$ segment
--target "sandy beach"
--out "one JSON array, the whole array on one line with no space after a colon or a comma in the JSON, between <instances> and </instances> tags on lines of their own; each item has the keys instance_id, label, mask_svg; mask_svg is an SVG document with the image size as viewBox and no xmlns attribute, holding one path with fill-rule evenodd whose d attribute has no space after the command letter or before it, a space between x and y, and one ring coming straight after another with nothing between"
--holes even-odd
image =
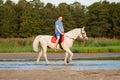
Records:
<instances>
[{"instance_id":1,"label":"sandy beach","mask_svg":"<svg viewBox=\"0 0 120 80\"><path fill-rule=\"evenodd\" d=\"M55 69L51 70L1 70L0 73L0 80L120 80L120 70L72 70L66 69L68 70L64 69Z\"/></svg>"},{"instance_id":2,"label":"sandy beach","mask_svg":"<svg viewBox=\"0 0 120 80\"><path fill-rule=\"evenodd\" d=\"M64 68L58 69L60 68L55 69L57 68L51 68L53 69L39 70L35 69L31 70L0 70L0 80L120 80L120 70L102 70L100 69L96 70L98 69L90 70L72 70L68 68ZM38 54L34 53L36 54L30 53L0 53L0 58L2 59L7 58L11 59L16 58L36 58ZM51 53L47 55L50 57L48 58L63 58L64 56L64 54L60 54L56 53L56 54ZM75 54L75 56L80 56L82 57L87 56L104 55L102 54Z\"/></svg>"}]
</instances>

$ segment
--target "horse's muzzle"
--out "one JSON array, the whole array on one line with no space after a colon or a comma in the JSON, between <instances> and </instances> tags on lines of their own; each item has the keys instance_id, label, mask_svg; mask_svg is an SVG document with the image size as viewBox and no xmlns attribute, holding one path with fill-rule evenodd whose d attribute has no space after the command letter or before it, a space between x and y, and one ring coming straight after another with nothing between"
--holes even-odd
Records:
<instances>
[{"instance_id":1,"label":"horse's muzzle","mask_svg":"<svg viewBox=\"0 0 120 80\"><path fill-rule=\"evenodd\" d=\"M84 41L88 41L88 37L84 37L83 39Z\"/></svg>"}]
</instances>

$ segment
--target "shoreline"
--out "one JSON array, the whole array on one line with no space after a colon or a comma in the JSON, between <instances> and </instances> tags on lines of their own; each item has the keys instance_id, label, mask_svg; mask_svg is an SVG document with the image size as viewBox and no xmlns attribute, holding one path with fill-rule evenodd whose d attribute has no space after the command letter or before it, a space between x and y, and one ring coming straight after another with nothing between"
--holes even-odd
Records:
<instances>
[{"instance_id":1,"label":"shoreline","mask_svg":"<svg viewBox=\"0 0 120 80\"><path fill-rule=\"evenodd\" d=\"M116 60L120 60L120 53L74 53L73 58L73 60L81 59L82 60L88 60L86 59L90 60L88 59L93 60L97 60L98 57L98 61L100 58L100 60L104 59L102 60L106 59L104 60L108 59L109 60L110 58L110 61L113 57L113 60L118 59ZM21 61L30 60L36 60L38 56L38 53L30 52L24 52L20 53L0 53L0 61L10 61L8 60L13 61L15 61L20 60L18 61L23 60ZM51 60L61 60L62 59L63 61L65 54L63 53L47 53L48 59ZM42 57L42 58L40 59L45 60L43 56Z\"/></svg>"}]
</instances>

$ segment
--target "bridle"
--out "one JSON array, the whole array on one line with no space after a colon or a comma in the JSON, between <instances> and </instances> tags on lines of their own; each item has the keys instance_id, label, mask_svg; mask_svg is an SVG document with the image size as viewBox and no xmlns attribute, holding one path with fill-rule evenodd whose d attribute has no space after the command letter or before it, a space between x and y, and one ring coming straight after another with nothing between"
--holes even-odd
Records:
<instances>
[{"instance_id":1,"label":"bridle","mask_svg":"<svg viewBox=\"0 0 120 80\"><path fill-rule=\"evenodd\" d=\"M86 34L82 32L85 30L80 29L80 34L82 35L83 39L84 39L87 37L83 35Z\"/></svg>"}]
</instances>

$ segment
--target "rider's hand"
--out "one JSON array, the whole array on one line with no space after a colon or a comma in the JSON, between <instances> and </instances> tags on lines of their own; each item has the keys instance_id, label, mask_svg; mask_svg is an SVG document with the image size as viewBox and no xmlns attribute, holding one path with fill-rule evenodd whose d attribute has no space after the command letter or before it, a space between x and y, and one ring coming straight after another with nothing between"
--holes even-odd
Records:
<instances>
[{"instance_id":1,"label":"rider's hand","mask_svg":"<svg viewBox=\"0 0 120 80\"><path fill-rule=\"evenodd\" d=\"M64 33L61 33L61 35L64 35Z\"/></svg>"}]
</instances>

